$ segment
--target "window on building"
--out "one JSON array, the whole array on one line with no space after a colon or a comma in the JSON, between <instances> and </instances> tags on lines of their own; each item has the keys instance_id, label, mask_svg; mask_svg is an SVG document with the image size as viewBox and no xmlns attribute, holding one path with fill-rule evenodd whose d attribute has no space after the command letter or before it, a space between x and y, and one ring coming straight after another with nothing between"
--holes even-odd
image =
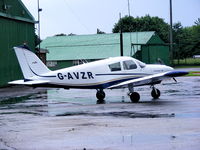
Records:
<instances>
[{"instance_id":1,"label":"window on building","mask_svg":"<svg viewBox=\"0 0 200 150\"><path fill-rule=\"evenodd\" d=\"M88 60L84 59L79 59L81 60L73 60L73 64L74 66L82 64L88 63Z\"/></svg>"},{"instance_id":2,"label":"window on building","mask_svg":"<svg viewBox=\"0 0 200 150\"><path fill-rule=\"evenodd\" d=\"M124 70L130 70L138 68L137 67L137 66L134 61L130 60L126 60L128 61L123 61L123 66Z\"/></svg>"},{"instance_id":3,"label":"window on building","mask_svg":"<svg viewBox=\"0 0 200 150\"><path fill-rule=\"evenodd\" d=\"M55 67L57 65L57 61L47 61L46 63L47 67Z\"/></svg>"},{"instance_id":4,"label":"window on building","mask_svg":"<svg viewBox=\"0 0 200 150\"><path fill-rule=\"evenodd\" d=\"M118 62L116 63L110 64L109 67L111 71L121 71L121 67L120 62Z\"/></svg>"},{"instance_id":5,"label":"window on building","mask_svg":"<svg viewBox=\"0 0 200 150\"><path fill-rule=\"evenodd\" d=\"M75 66L80 64L80 61L78 60L73 60L73 65Z\"/></svg>"}]
</instances>

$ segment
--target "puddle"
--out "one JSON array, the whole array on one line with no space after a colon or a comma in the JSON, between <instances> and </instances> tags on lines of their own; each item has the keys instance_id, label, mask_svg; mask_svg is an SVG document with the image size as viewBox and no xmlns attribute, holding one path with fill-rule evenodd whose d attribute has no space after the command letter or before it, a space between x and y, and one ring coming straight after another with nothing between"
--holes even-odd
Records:
<instances>
[{"instance_id":1,"label":"puddle","mask_svg":"<svg viewBox=\"0 0 200 150\"><path fill-rule=\"evenodd\" d=\"M171 90L173 89L166 91L166 93L177 93L181 91L177 90Z\"/></svg>"},{"instance_id":2,"label":"puddle","mask_svg":"<svg viewBox=\"0 0 200 150\"><path fill-rule=\"evenodd\" d=\"M58 114L55 116L76 116L80 115L95 116L106 116L121 117L136 118L160 118L175 117L175 114L174 113L170 114L161 114L145 113L141 113L126 111L122 111L124 112L108 112L100 113L84 112L69 112L62 114Z\"/></svg>"},{"instance_id":3,"label":"puddle","mask_svg":"<svg viewBox=\"0 0 200 150\"><path fill-rule=\"evenodd\" d=\"M30 114L36 116L41 116L41 113L33 112L24 112L21 111L17 112L6 112L0 113L0 115L4 115L13 114Z\"/></svg>"},{"instance_id":4,"label":"puddle","mask_svg":"<svg viewBox=\"0 0 200 150\"><path fill-rule=\"evenodd\" d=\"M0 100L0 106L8 105L13 104L21 103L26 101L28 99L30 99L28 98L32 95L28 95L28 96L17 97L5 99Z\"/></svg>"},{"instance_id":5,"label":"puddle","mask_svg":"<svg viewBox=\"0 0 200 150\"><path fill-rule=\"evenodd\" d=\"M200 112L198 113L180 113L176 114L176 117L179 118L200 118Z\"/></svg>"}]
</instances>

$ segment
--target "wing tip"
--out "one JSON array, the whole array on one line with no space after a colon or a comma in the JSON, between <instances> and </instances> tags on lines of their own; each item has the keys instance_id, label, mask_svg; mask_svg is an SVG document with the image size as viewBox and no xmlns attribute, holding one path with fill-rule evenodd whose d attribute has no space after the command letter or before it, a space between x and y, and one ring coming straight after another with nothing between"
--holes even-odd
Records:
<instances>
[{"instance_id":1,"label":"wing tip","mask_svg":"<svg viewBox=\"0 0 200 150\"><path fill-rule=\"evenodd\" d=\"M190 73L186 71L172 71L167 73L166 72L165 76L172 77L184 76Z\"/></svg>"}]
</instances>

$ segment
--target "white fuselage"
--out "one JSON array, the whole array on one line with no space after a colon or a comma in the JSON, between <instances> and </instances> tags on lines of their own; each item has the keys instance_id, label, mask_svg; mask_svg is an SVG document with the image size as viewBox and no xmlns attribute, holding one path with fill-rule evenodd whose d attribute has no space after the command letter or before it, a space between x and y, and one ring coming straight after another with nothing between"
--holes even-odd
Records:
<instances>
[{"instance_id":1,"label":"white fuselage","mask_svg":"<svg viewBox=\"0 0 200 150\"><path fill-rule=\"evenodd\" d=\"M115 58L110 58L93 62L80 65L67 68L49 72L45 74L39 75L33 77L32 80L46 80L51 82L48 85L56 86L54 87L75 88L84 88L99 89L103 89L118 83L125 81L142 77L153 74L170 71L174 69L170 67L165 65L147 65L133 58L129 57L113 57Z\"/></svg>"}]
</instances>

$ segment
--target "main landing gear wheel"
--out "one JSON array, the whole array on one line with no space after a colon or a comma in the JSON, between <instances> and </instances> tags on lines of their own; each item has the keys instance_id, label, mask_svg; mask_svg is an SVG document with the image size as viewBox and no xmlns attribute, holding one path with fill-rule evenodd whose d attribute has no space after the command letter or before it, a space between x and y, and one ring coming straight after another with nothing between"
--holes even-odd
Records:
<instances>
[{"instance_id":1,"label":"main landing gear wheel","mask_svg":"<svg viewBox=\"0 0 200 150\"><path fill-rule=\"evenodd\" d=\"M106 102L104 100L105 96L105 92L102 90L97 90L96 96L98 100L97 99L97 104L101 104Z\"/></svg>"},{"instance_id":2,"label":"main landing gear wheel","mask_svg":"<svg viewBox=\"0 0 200 150\"><path fill-rule=\"evenodd\" d=\"M139 93L135 92L131 92L133 93L130 93L130 98L133 103L138 103L140 99L140 97Z\"/></svg>"},{"instance_id":3,"label":"main landing gear wheel","mask_svg":"<svg viewBox=\"0 0 200 150\"><path fill-rule=\"evenodd\" d=\"M153 88L151 94L151 95L154 99L158 99L160 96L160 90L159 90L155 88Z\"/></svg>"}]
</instances>

